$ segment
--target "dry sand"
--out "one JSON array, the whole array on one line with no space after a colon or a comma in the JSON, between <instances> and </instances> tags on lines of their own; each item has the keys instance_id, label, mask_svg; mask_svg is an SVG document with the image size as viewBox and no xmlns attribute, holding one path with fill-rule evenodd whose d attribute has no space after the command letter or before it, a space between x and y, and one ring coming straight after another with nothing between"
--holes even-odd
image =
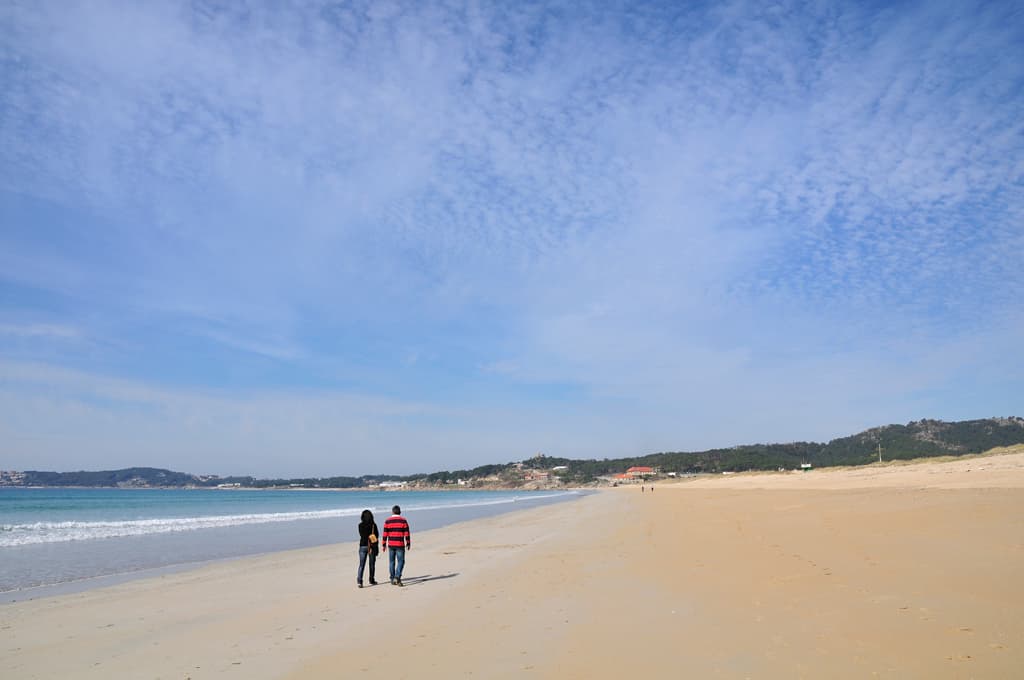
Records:
<instances>
[{"instance_id":1,"label":"dry sand","mask_svg":"<svg viewBox=\"0 0 1024 680\"><path fill-rule=\"evenodd\" d=\"M92 591L0 606L0 676L8 678L346 678L383 674L388 677L697 678L1014 678L1024 676L1024 451L953 461L791 474L719 476L658 485L653 493L630 487L601 492L576 501L415 534L406 570L407 587L354 588L355 547L348 544L214 564L199 569Z\"/></svg>"}]
</instances>

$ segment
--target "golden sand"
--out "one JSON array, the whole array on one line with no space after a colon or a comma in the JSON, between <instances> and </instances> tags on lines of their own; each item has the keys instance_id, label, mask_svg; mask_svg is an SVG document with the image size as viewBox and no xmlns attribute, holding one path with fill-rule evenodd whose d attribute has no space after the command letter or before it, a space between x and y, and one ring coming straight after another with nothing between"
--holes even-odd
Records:
<instances>
[{"instance_id":1,"label":"golden sand","mask_svg":"<svg viewBox=\"0 0 1024 680\"><path fill-rule=\"evenodd\" d=\"M92 591L0 606L0 669L10 678L348 678L384 674L389 677L690 678L1020 678L1024 654L1024 452L940 462L766 475L729 475L658 485L653 493L630 487L596 493L577 501L421 532L408 556L405 587L354 588L355 548L352 543L243 559Z\"/></svg>"}]
</instances>

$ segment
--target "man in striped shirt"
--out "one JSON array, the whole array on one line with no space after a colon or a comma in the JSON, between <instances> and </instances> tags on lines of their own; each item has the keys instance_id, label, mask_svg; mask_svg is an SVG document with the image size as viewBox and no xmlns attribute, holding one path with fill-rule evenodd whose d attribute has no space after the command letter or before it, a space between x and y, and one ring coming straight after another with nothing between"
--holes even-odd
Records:
<instances>
[{"instance_id":1,"label":"man in striped shirt","mask_svg":"<svg viewBox=\"0 0 1024 680\"><path fill-rule=\"evenodd\" d=\"M382 548L385 552L390 551L389 558L389 568L391 585L403 586L401 578L404 566L406 550L411 549L411 534L407 520L402 516L400 507L396 504L392 509L393 514L385 521L381 538Z\"/></svg>"}]
</instances>

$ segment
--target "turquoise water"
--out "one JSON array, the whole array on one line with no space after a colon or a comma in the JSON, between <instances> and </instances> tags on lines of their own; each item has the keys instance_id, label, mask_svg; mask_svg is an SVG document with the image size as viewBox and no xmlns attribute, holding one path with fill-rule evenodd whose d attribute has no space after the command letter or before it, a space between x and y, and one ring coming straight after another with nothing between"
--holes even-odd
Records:
<instances>
[{"instance_id":1,"label":"turquoise water","mask_svg":"<svg viewBox=\"0 0 1024 680\"><path fill-rule=\"evenodd\" d=\"M409 519L414 533L459 521L574 498L575 492L443 491L341 491L309 490L0 488L0 592L231 557L355 540L359 514L365 509L373 511L380 524L397 502Z\"/></svg>"},{"instance_id":2,"label":"turquoise water","mask_svg":"<svg viewBox=\"0 0 1024 680\"><path fill-rule=\"evenodd\" d=\"M168 489L118 489L0 488L0 548L41 543L52 543L192 531L212 528L358 516L365 507L379 514L389 510L399 500L406 512L511 504L522 501L556 496L559 492L543 493L519 493L484 491L412 491L406 492L354 491Z\"/></svg>"}]
</instances>

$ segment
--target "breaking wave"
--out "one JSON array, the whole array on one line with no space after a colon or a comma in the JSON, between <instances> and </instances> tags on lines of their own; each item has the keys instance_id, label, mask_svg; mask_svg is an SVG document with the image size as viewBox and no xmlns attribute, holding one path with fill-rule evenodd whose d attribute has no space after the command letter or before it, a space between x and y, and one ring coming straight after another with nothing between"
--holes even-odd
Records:
<instances>
[{"instance_id":1,"label":"breaking wave","mask_svg":"<svg viewBox=\"0 0 1024 680\"><path fill-rule=\"evenodd\" d=\"M358 516L364 506L333 509L188 517L93 521L42 521L33 523L0 525L0 547L9 547L39 544L151 535L248 525L327 519ZM514 503L528 498L511 496L506 498L437 504L407 505L406 512ZM527 497L531 499L550 498L569 494L564 492Z\"/></svg>"}]
</instances>

